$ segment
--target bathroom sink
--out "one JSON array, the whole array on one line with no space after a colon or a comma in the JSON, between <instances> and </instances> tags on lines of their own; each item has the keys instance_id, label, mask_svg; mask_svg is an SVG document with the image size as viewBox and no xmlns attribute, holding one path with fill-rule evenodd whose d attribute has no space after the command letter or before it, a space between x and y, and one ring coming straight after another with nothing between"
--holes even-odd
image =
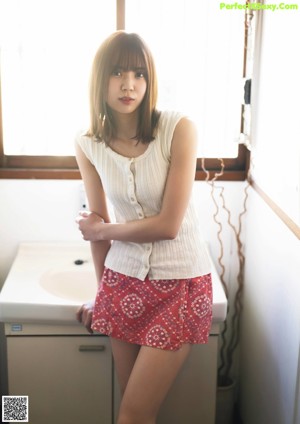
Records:
<instances>
[{"instance_id":1,"label":"bathroom sink","mask_svg":"<svg viewBox=\"0 0 300 424\"><path fill-rule=\"evenodd\" d=\"M39 283L41 287L51 294L65 299L83 302L87 300L92 299L95 294L96 281L93 270L80 269L66 268L67 269L53 270L47 272L41 276Z\"/></svg>"},{"instance_id":2,"label":"bathroom sink","mask_svg":"<svg viewBox=\"0 0 300 424\"><path fill-rule=\"evenodd\" d=\"M89 244L84 242L51 242L34 242L32 243L21 243L14 261L0 294L0 321L7 322L36 323L55 323L76 324L76 310L85 302L91 301L96 296L97 286Z\"/></svg>"},{"instance_id":3,"label":"bathroom sink","mask_svg":"<svg viewBox=\"0 0 300 424\"><path fill-rule=\"evenodd\" d=\"M21 243L14 261L0 294L0 320L7 323L76 324L76 311L83 303L91 301L96 296L97 286L89 244L84 241L78 242L43 242ZM213 322L218 323L224 321L227 310L227 301L217 272L214 266L212 270L213 290Z\"/></svg>"}]
</instances>

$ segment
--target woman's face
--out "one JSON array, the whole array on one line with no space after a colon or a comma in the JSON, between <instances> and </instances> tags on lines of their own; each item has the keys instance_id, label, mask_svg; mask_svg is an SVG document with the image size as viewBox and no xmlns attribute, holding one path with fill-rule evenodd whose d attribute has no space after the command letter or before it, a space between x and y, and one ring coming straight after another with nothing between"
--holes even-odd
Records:
<instances>
[{"instance_id":1,"label":"woman's face","mask_svg":"<svg viewBox=\"0 0 300 424\"><path fill-rule=\"evenodd\" d=\"M145 69L137 68L130 70L125 70L121 68L116 68L111 75L109 79L107 101L108 106L114 111L119 113L126 114L136 112L143 100L147 87L147 83L145 75Z\"/></svg>"}]
</instances>

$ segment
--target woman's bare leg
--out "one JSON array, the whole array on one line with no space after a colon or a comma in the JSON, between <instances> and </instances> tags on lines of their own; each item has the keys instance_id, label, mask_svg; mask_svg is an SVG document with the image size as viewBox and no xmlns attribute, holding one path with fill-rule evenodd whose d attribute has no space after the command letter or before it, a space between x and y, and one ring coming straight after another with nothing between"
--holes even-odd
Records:
<instances>
[{"instance_id":1,"label":"woman's bare leg","mask_svg":"<svg viewBox=\"0 0 300 424\"><path fill-rule=\"evenodd\" d=\"M179 351L168 351L145 346L141 347L128 380L121 404L118 420L118 424L155 424L156 417L160 407L178 373L189 353L191 346L185 343Z\"/></svg>"},{"instance_id":2,"label":"woman's bare leg","mask_svg":"<svg viewBox=\"0 0 300 424\"><path fill-rule=\"evenodd\" d=\"M140 345L125 342L114 338L110 338L111 345L113 354L116 371L120 388L121 394L123 396L133 367L137 357L140 349Z\"/></svg>"}]
</instances>

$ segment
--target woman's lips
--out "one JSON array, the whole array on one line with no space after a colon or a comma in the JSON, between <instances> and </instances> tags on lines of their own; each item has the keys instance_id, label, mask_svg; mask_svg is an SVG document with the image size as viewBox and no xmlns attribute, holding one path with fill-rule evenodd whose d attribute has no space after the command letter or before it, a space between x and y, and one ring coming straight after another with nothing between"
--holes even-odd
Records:
<instances>
[{"instance_id":1,"label":"woman's lips","mask_svg":"<svg viewBox=\"0 0 300 424\"><path fill-rule=\"evenodd\" d=\"M124 104L127 105L131 104L134 100L133 98L129 97L122 97L118 99Z\"/></svg>"}]
</instances>

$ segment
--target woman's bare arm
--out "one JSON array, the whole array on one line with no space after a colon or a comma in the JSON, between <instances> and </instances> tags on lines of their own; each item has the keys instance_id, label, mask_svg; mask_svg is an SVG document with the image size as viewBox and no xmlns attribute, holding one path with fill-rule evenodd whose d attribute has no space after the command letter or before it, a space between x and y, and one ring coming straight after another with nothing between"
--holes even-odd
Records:
<instances>
[{"instance_id":1,"label":"woman's bare arm","mask_svg":"<svg viewBox=\"0 0 300 424\"><path fill-rule=\"evenodd\" d=\"M89 209L96 214L102 217L103 221L106 223L110 223L110 218L108 212L105 194L102 185L100 177L95 168L87 158L78 145L76 145L76 158L84 184L89 205ZM101 279L103 271L105 258L110 246L110 239L102 241L98 240L91 240L91 248L98 282Z\"/></svg>"},{"instance_id":2,"label":"woman's bare arm","mask_svg":"<svg viewBox=\"0 0 300 424\"><path fill-rule=\"evenodd\" d=\"M76 157L85 188L90 210L102 217L104 222L109 223L110 219L107 208L105 195L100 178L95 168L87 158L78 145L76 145ZM91 240L91 250L97 280L98 284L101 280L104 268L104 261L111 244L109 240L102 241L96 240ZM92 333L91 324L94 302L92 301L81 306L81 307L77 312L77 319L84 324L89 332Z\"/></svg>"}]
</instances>

